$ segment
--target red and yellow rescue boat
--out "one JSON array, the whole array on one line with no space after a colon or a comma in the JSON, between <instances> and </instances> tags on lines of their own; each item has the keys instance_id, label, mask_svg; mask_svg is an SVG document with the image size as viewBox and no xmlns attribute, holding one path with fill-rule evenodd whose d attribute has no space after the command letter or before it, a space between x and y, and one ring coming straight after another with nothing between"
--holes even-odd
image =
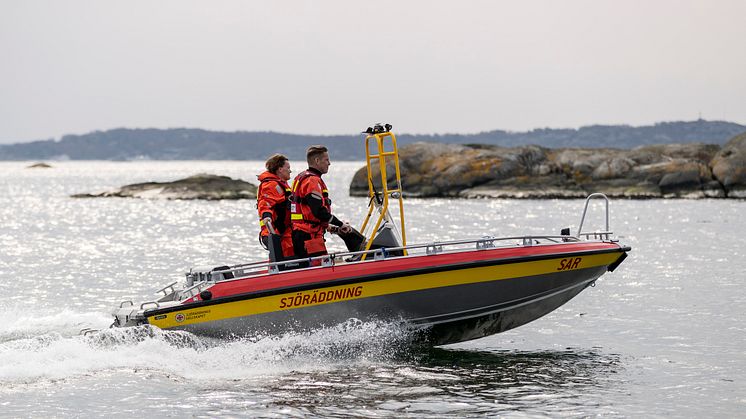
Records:
<instances>
[{"instance_id":1,"label":"red and yellow rescue boat","mask_svg":"<svg viewBox=\"0 0 746 419\"><path fill-rule=\"evenodd\" d=\"M366 146L370 192L369 210L360 230L365 238L360 250L323 256L309 260L278 262L268 261L209 269L192 269L182 284L174 283L161 290L164 295L158 300L135 305L130 301L121 303L114 313L114 326L152 325L162 329L183 330L206 336L229 337L313 329L335 325L351 319L400 322L421 331L434 345L459 342L505 331L533 321L564 304L608 271L613 271L625 258L630 248L614 241L608 227L608 198L598 193L587 198L578 234L571 236L567 230L556 236L484 237L480 239L407 245L404 230L404 217L396 140L389 127L377 126L366 138ZM589 200L597 197L606 199L606 229L599 232L581 233ZM399 206L399 220L395 222L389 211L390 202ZM390 180L386 173L386 159L396 170ZM374 171L381 176L377 189L373 179ZM299 262L309 266L298 269Z\"/></svg>"}]
</instances>

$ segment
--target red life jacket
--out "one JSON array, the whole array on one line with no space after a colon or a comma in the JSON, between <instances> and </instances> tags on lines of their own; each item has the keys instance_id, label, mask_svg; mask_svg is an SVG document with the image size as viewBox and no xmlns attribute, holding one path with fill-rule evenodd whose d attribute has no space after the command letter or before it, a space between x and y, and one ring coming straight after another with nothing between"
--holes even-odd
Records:
<instances>
[{"instance_id":1,"label":"red life jacket","mask_svg":"<svg viewBox=\"0 0 746 419\"><path fill-rule=\"evenodd\" d=\"M291 202L291 217L293 228L312 234L323 232L328 225L328 220L319 220L312 212L308 202L308 196L315 191L321 193L322 197L322 204L331 214L331 202L326 185L318 172L310 170L307 170L297 175L293 183Z\"/></svg>"},{"instance_id":2,"label":"red life jacket","mask_svg":"<svg viewBox=\"0 0 746 419\"><path fill-rule=\"evenodd\" d=\"M274 229L281 235L287 230L289 230L291 221L289 208L291 191L289 185L271 172L266 171L257 177L260 183L257 193L257 207L259 215L262 236L268 235L268 231L262 220L262 215L270 211Z\"/></svg>"}]
</instances>

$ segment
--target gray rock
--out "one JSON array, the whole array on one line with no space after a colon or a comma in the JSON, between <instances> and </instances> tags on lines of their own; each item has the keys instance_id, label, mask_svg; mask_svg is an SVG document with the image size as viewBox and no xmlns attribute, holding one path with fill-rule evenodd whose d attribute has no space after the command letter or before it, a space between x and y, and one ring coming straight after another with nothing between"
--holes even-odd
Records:
<instances>
[{"instance_id":1,"label":"gray rock","mask_svg":"<svg viewBox=\"0 0 746 419\"><path fill-rule=\"evenodd\" d=\"M722 186L718 181L714 180L710 180L710 181L703 185L702 190L705 197L712 198L726 198L726 193Z\"/></svg>"},{"instance_id":2,"label":"gray rock","mask_svg":"<svg viewBox=\"0 0 746 419\"><path fill-rule=\"evenodd\" d=\"M715 155L710 164L714 178L723 186L728 197L746 198L746 132L733 138Z\"/></svg>"},{"instance_id":3,"label":"gray rock","mask_svg":"<svg viewBox=\"0 0 746 419\"><path fill-rule=\"evenodd\" d=\"M602 161L593 171L591 175L594 180L600 180L620 178L624 176L636 165L635 161L627 157L614 157L608 160Z\"/></svg>"},{"instance_id":4,"label":"gray rock","mask_svg":"<svg viewBox=\"0 0 746 419\"><path fill-rule=\"evenodd\" d=\"M418 143L400 149L400 160L403 193L408 196L435 197L556 198L569 198L584 197L593 192L602 192L613 197L638 198L690 198L746 196L746 161L746 143L746 134L729 142L730 152L723 154L717 145L699 144L668 144L639 147L631 150L605 149L548 149L537 146L515 147L511 148L483 145L457 145ZM350 195L363 196L368 192L367 171L363 168L356 173L350 186ZM380 191L379 169L375 164L372 170L374 186ZM386 173L391 188L394 177L393 166L389 162Z\"/></svg>"},{"instance_id":5,"label":"gray rock","mask_svg":"<svg viewBox=\"0 0 746 419\"><path fill-rule=\"evenodd\" d=\"M28 169L43 168L52 168L52 166L48 164L43 162L38 162L40 163L37 163L27 166Z\"/></svg>"},{"instance_id":6,"label":"gray rock","mask_svg":"<svg viewBox=\"0 0 746 419\"><path fill-rule=\"evenodd\" d=\"M219 200L252 199L256 198L257 186L239 179L233 179L229 177L206 174L199 174L187 178L171 182L151 182L127 185L116 190L90 194L76 194L71 197L78 198L109 197L124 197L154 199L182 199L191 200L195 199L210 200Z\"/></svg>"}]
</instances>

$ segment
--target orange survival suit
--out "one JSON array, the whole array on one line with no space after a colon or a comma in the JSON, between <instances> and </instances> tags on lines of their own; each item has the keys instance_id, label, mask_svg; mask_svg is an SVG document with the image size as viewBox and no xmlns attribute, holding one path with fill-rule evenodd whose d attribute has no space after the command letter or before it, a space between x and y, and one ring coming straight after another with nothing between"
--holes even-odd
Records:
<instances>
[{"instance_id":1,"label":"orange survival suit","mask_svg":"<svg viewBox=\"0 0 746 419\"><path fill-rule=\"evenodd\" d=\"M331 213L331 203L327 187L321 177L322 173L314 168L309 169L297 175L293 183L291 208L292 230L292 239L294 251L297 258L318 256L327 254L324 238L325 231L329 225L342 226L342 222Z\"/></svg>"},{"instance_id":2,"label":"orange survival suit","mask_svg":"<svg viewBox=\"0 0 746 419\"><path fill-rule=\"evenodd\" d=\"M260 222L261 229L260 234L261 239L266 245L268 242L269 231L262 220L267 217L271 218L273 226L277 234L281 236L281 245L284 258L291 259L294 254L292 241L291 230L290 196L291 190L288 184L276 175L268 171L265 171L257 177L260 183L257 193L257 206Z\"/></svg>"}]
</instances>

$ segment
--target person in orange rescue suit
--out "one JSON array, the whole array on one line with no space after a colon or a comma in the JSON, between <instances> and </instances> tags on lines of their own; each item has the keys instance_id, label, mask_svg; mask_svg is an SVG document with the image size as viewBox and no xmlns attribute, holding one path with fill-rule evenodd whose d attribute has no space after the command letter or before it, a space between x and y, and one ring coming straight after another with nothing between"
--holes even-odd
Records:
<instances>
[{"instance_id":1,"label":"person in orange rescue suit","mask_svg":"<svg viewBox=\"0 0 746 419\"><path fill-rule=\"evenodd\" d=\"M330 165L328 150L325 146L316 145L308 148L307 155L308 169L296 176L293 183L291 208L292 228L292 241L296 258L313 257L327 254L324 237L325 231L345 233L353 231L349 223L340 221L331 211L331 202L326 185L321 176L327 173Z\"/></svg>"},{"instance_id":2,"label":"person in orange rescue suit","mask_svg":"<svg viewBox=\"0 0 746 419\"><path fill-rule=\"evenodd\" d=\"M271 226L277 235L281 236L282 255L286 259L292 259L294 253L291 234L291 227L290 198L291 190L287 182L290 178L291 170L288 158L281 154L274 154L266 161L265 166L267 170L258 176L259 184L257 195L257 206L260 222L260 239L266 248L269 244L269 226Z\"/></svg>"}]
</instances>

